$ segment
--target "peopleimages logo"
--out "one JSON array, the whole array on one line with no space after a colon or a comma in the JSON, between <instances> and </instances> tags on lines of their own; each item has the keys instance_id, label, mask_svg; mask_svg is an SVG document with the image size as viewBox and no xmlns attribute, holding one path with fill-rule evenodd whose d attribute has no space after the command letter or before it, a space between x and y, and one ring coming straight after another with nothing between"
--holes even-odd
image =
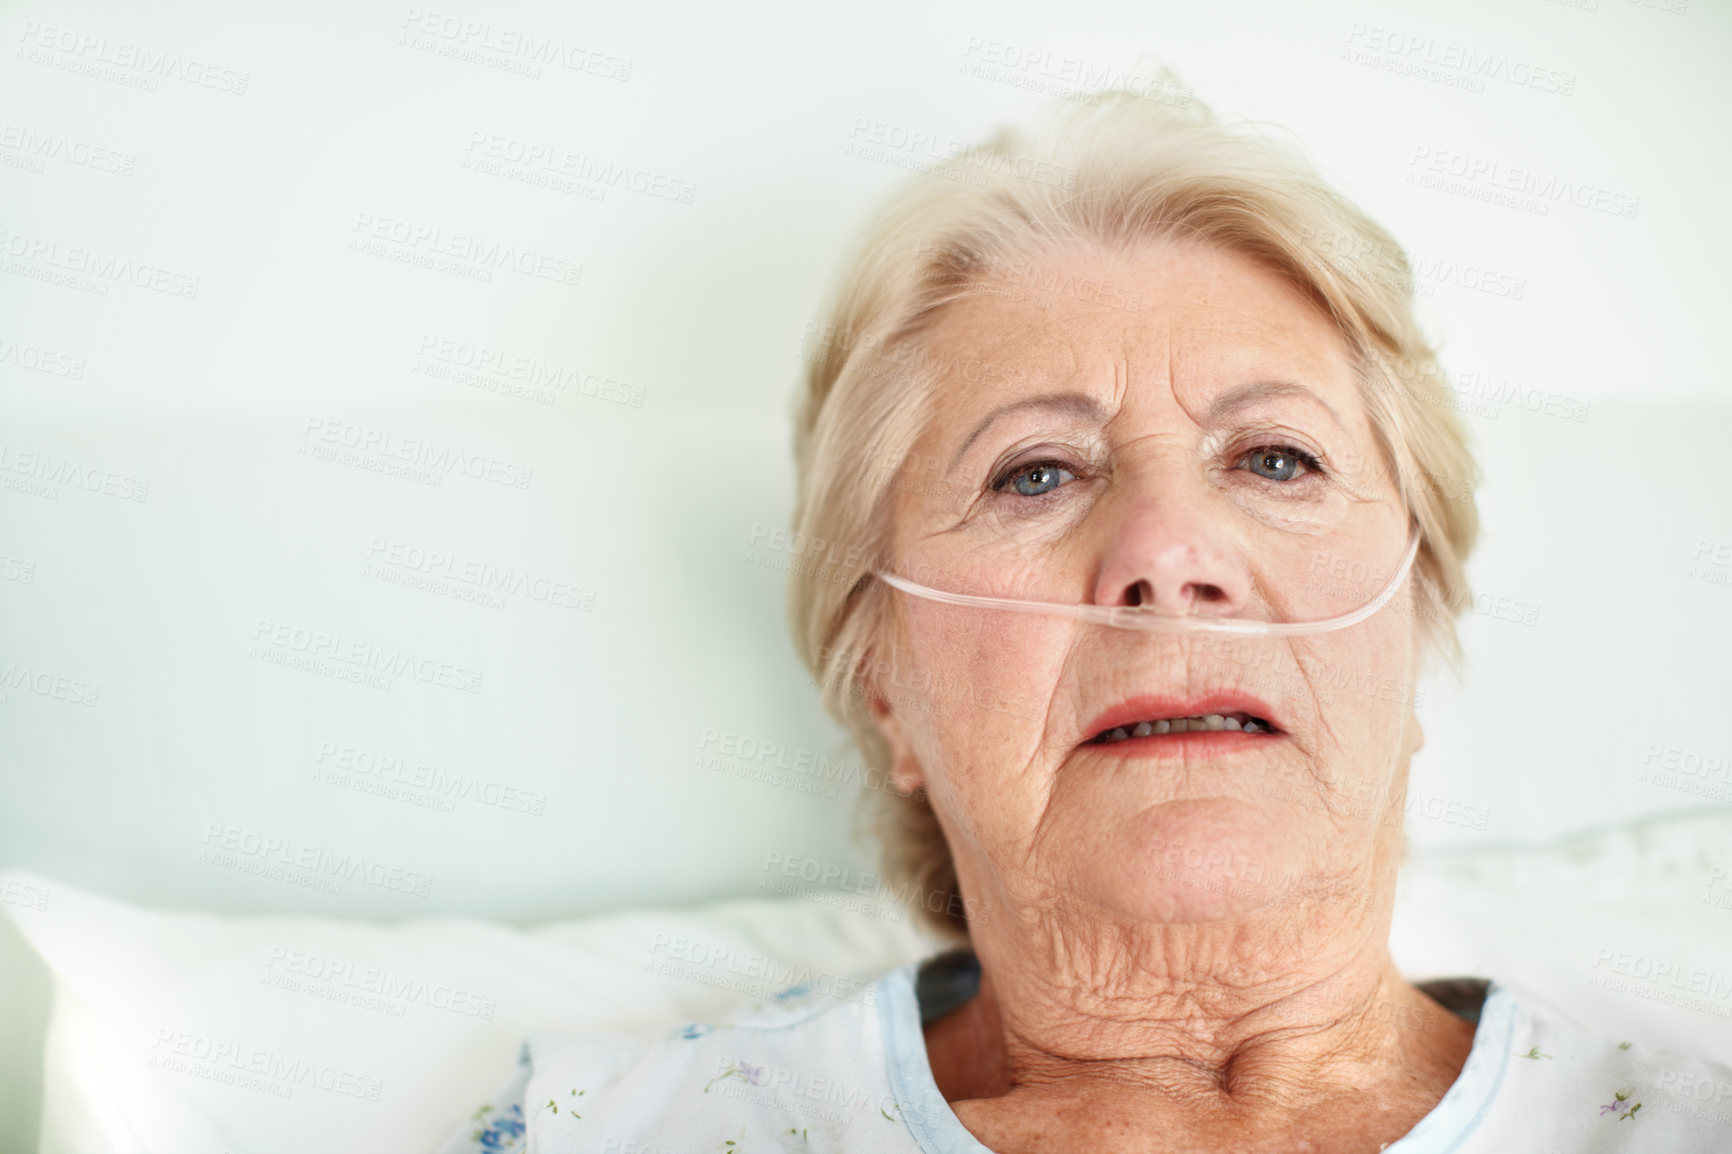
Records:
<instances>
[{"instance_id":1,"label":"peopleimages logo","mask_svg":"<svg viewBox=\"0 0 1732 1154\"><path fill-rule=\"evenodd\" d=\"M548 795L459 771L450 771L420 760L375 752L365 748L330 741L322 742L313 761L322 768L315 771L315 778L365 792L393 794L402 789L440 802L446 813L454 811L454 800L467 800L478 804L536 816L544 814Z\"/></svg>"},{"instance_id":2,"label":"peopleimages logo","mask_svg":"<svg viewBox=\"0 0 1732 1154\"><path fill-rule=\"evenodd\" d=\"M455 986L348 959L273 945L266 960L264 982L282 988L345 1003L353 1000L363 1008L380 1009L363 1001L368 997L387 999L385 1012L401 1017L403 1004L416 1003L458 1015L493 1020L499 1000Z\"/></svg>"},{"instance_id":3,"label":"peopleimages logo","mask_svg":"<svg viewBox=\"0 0 1732 1154\"><path fill-rule=\"evenodd\" d=\"M101 685L70 676L14 663L0 669L0 691L24 691L78 705L93 707L98 703ZM6 700L6 692L0 692L0 701Z\"/></svg>"},{"instance_id":4,"label":"peopleimages logo","mask_svg":"<svg viewBox=\"0 0 1732 1154\"><path fill-rule=\"evenodd\" d=\"M1655 1001L1721 1017L1732 1017L1732 1006L1727 1000L1732 994L1732 981L1726 975L1683 964L1675 959L1652 957L1603 947L1597 950L1588 981L1590 986L1645 1000Z\"/></svg>"},{"instance_id":5,"label":"peopleimages logo","mask_svg":"<svg viewBox=\"0 0 1732 1154\"><path fill-rule=\"evenodd\" d=\"M517 395L551 404L552 394L564 393L640 409L644 407L645 387L532 355L488 346L480 342L446 338L428 334L421 337L415 371L437 379L446 379L492 391Z\"/></svg>"},{"instance_id":6,"label":"peopleimages logo","mask_svg":"<svg viewBox=\"0 0 1732 1154\"><path fill-rule=\"evenodd\" d=\"M695 192L695 182L636 167L627 163L569 150L559 145L516 138L479 130L471 132L463 166L486 175L520 174L514 178L540 186L562 178L571 182L573 187L592 184L596 189L621 188L650 197L691 205Z\"/></svg>"},{"instance_id":7,"label":"peopleimages logo","mask_svg":"<svg viewBox=\"0 0 1732 1154\"><path fill-rule=\"evenodd\" d=\"M1496 81L1566 97L1574 93L1576 75L1495 52L1384 27L1355 22L1351 25L1345 42L1367 54L1359 63L1383 62L1405 64L1407 69L1395 68L1391 71L1409 70L1423 78L1453 77L1482 92L1486 81Z\"/></svg>"},{"instance_id":8,"label":"peopleimages logo","mask_svg":"<svg viewBox=\"0 0 1732 1154\"><path fill-rule=\"evenodd\" d=\"M725 945L656 932L645 968L655 972L758 997L782 1000L799 991L871 1005L875 1004L876 990L873 980L813 968L802 963L785 963L781 959Z\"/></svg>"},{"instance_id":9,"label":"peopleimages logo","mask_svg":"<svg viewBox=\"0 0 1732 1154\"><path fill-rule=\"evenodd\" d=\"M1634 219L1639 212L1640 198L1526 166L1508 164L1499 159L1418 144L1410 161L1409 182L1426 183L1425 177L1454 178L1468 194L1487 200L1492 193L1509 193L1517 199L1507 201L1508 205L1546 216L1550 203L1563 203L1617 217ZM1457 191L1434 182L1426 186Z\"/></svg>"},{"instance_id":10,"label":"peopleimages logo","mask_svg":"<svg viewBox=\"0 0 1732 1154\"><path fill-rule=\"evenodd\" d=\"M474 53L477 60L492 56L527 67L527 75L539 76L539 64L623 83L629 81L634 61L522 28L469 19L451 13L409 6L400 24L411 47L422 49L435 46Z\"/></svg>"},{"instance_id":11,"label":"peopleimages logo","mask_svg":"<svg viewBox=\"0 0 1732 1154\"><path fill-rule=\"evenodd\" d=\"M33 128L13 123L0 124L0 150L18 153L32 162L32 171L43 171L45 161L54 160L76 167L125 176L132 175L136 162L136 154L98 145L50 131L39 131Z\"/></svg>"},{"instance_id":12,"label":"peopleimages logo","mask_svg":"<svg viewBox=\"0 0 1732 1154\"><path fill-rule=\"evenodd\" d=\"M350 1070L261 1047L246 1046L236 1041L162 1026L157 1032L148 1063L153 1067L261 1091L287 1099L296 1086L309 1086L336 1094L378 1102L384 1081Z\"/></svg>"},{"instance_id":13,"label":"peopleimages logo","mask_svg":"<svg viewBox=\"0 0 1732 1154\"><path fill-rule=\"evenodd\" d=\"M98 282L125 284L185 299L196 299L200 288L200 277L146 262L138 262L116 253L84 246L63 246L58 240L0 229L0 254L29 262L43 270L56 269L68 274L94 278Z\"/></svg>"},{"instance_id":14,"label":"peopleimages logo","mask_svg":"<svg viewBox=\"0 0 1732 1154\"><path fill-rule=\"evenodd\" d=\"M422 255L430 259L444 257L481 271L504 270L556 283L574 286L581 282L584 265L570 260L470 234L449 232L439 227L363 211L356 214L349 248L375 255L387 255L390 249L365 246L395 246L403 252Z\"/></svg>"},{"instance_id":15,"label":"peopleimages logo","mask_svg":"<svg viewBox=\"0 0 1732 1154\"><path fill-rule=\"evenodd\" d=\"M476 558L465 558L436 549L427 549L388 538L373 537L365 559L372 564L466 586L488 593L522 596L532 601L568 608L586 610L593 609L596 592L570 582L560 581L513 567L503 568Z\"/></svg>"},{"instance_id":16,"label":"peopleimages logo","mask_svg":"<svg viewBox=\"0 0 1732 1154\"><path fill-rule=\"evenodd\" d=\"M288 664L311 669L306 663L333 662L350 672L382 680L374 675L407 676L423 683L470 693L481 692L483 672L426 657L413 651L348 639L339 634L261 618L255 627L250 655L274 664ZM389 681L379 687L389 688Z\"/></svg>"},{"instance_id":17,"label":"peopleimages logo","mask_svg":"<svg viewBox=\"0 0 1732 1154\"><path fill-rule=\"evenodd\" d=\"M82 381L86 368L86 358L0 337L0 364L7 364L47 375Z\"/></svg>"},{"instance_id":18,"label":"peopleimages logo","mask_svg":"<svg viewBox=\"0 0 1732 1154\"><path fill-rule=\"evenodd\" d=\"M148 499L150 482L45 452L24 451L0 442L0 477L10 474L43 482L44 495L57 500L59 490L48 486L65 486L120 499L143 503Z\"/></svg>"},{"instance_id":19,"label":"peopleimages logo","mask_svg":"<svg viewBox=\"0 0 1732 1154\"><path fill-rule=\"evenodd\" d=\"M254 873L261 871L241 867L238 860L250 860L262 865L303 871L321 880L334 881L355 880L379 887L423 897L430 896L432 876L349 853L338 853L327 848L229 825L207 823L200 859L219 866ZM315 886L332 893L327 886Z\"/></svg>"},{"instance_id":20,"label":"peopleimages logo","mask_svg":"<svg viewBox=\"0 0 1732 1154\"><path fill-rule=\"evenodd\" d=\"M457 473L469 478L526 490L533 480L534 468L414 437L404 437L388 430L379 430L340 419L311 416L306 421L300 453L316 457L327 457L335 450L347 450L356 457L383 464L396 463L427 472L437 485L446 474Z\"/></svg>"},{"instance_id":21,"label":"peopleimages logo","mask_svg":"<svg viewBox=\"0 0 1732 1154\"><path fill-rule=\"evenodd\" d=\"M28 50L33 49L43 53L57 53L77 66L72 70L89 73L100 66L133 72L140 86L155 92L157 80L178 80L188 84L238 96L246 95L251 73L225 67L171 50L161 50L127 40L113 40L109 37L62 26L46 25L31 20L25 22L17 40Z\"/></svg>"}]
</instances>

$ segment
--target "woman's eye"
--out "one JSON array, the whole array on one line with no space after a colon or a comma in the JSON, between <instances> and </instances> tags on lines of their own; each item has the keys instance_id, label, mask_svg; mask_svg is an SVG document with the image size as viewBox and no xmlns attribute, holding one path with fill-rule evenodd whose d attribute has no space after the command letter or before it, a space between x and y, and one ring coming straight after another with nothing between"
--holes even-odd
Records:
<instances>
[{"instance_id":1,"label":"woman's eye","mask_svg":"<svg viewBox=\"0 0 1732 1154\"><path fill-rule=\"evenodd\" d=\"M1266 446L1249 451L1242 460L1242 467L1255 474L1271 480L1283 482L1291 480L1305 472L1319 471L1319 463L1312 455L1288 446Z\"/></svg>"},{"instance_id":2,"label":"woman's eye","mask_svg":"<svg viewBox=\"0 0 1732 1154\"><path fill-rule=\"evenodd\" d=\"M996 492L1011 488L1019 495L1027 497L1036 497L1052 491L1068 480L1075 480L1075 475L1056 462L1047 461L1020 467L1014 472L1000 479L993 487Z\"/></svg>"}]
</instances>

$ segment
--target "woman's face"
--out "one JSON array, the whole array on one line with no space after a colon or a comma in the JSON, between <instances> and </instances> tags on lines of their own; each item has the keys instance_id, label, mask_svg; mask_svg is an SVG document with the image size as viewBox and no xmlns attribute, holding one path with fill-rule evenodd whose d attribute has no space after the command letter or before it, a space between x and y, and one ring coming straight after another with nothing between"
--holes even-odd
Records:
<instances>
[{"instance_id":1,"label":"woman's face","mask_svg":"<svg viewBox=\"0 0 1732 1154\"><path fill-rule=\"evenodd\" d=\"M1370 601L1396 569L1407 542L1409 516L1375 442L1346 344L1318 305L1250 258L1198 244L1160 241L1118 255L1080 246L1024 266L1015 281L952 303L930 333L930 360L944 370L931 421L896 476L894 551L896 572L947 591L1276 620L1321 620ZM893 781L905 791L923 783L948 838L973 918L1047 909L1135 922L1208 922L1364 893L1391 875L1407 761L1420 740L1411 705L1416 643L1411 616L1392 606L1344 630L1282 639L1151 633L894 595L896 614L873 685L874 712L894 751Z\"/></svg>"}]
</instances>

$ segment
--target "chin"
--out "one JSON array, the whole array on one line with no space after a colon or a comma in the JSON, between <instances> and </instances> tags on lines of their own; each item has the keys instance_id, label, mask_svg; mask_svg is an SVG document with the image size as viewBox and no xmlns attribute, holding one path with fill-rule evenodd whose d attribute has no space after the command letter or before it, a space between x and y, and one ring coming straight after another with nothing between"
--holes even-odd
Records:
<instances>
[{"instance_id":1,"label":"chin","mask_svg":"<svg viewBox=\"0 0 1732 1154\"><path fill-rule=\"evenodd\" d=\"M1135 920L1183 924L1195 924L1236 920L1305 892L1309 880L1302 840L1290 821L1281 824L1249 802L1216 798L1169 802L1147 812L1100 844L1094 871L1097 903Z\"/></svg>"}]
</instances>

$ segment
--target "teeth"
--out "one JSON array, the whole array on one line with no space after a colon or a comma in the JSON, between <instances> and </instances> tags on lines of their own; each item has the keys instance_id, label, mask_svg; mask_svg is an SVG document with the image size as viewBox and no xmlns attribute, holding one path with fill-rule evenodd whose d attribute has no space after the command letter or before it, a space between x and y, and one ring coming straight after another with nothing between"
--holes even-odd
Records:
<instances>
[{"instance_id":1,"label":"teeth","mask_svg":"<svg viewBox=\"0 0 1732 1154\"><path fill-rule=\"evenodd\" d=\"M1104 743L1114 743L1134 737L1138 738L1173 733L1234 731L1249 734L1273 733L1272 727L1262 721L1249 719L1242 722L1236 717L1212 713L1207 715L1139 722L1132 726L1120 726L1101 734L1097 741Z\"/></svg>"}]
</instances>

